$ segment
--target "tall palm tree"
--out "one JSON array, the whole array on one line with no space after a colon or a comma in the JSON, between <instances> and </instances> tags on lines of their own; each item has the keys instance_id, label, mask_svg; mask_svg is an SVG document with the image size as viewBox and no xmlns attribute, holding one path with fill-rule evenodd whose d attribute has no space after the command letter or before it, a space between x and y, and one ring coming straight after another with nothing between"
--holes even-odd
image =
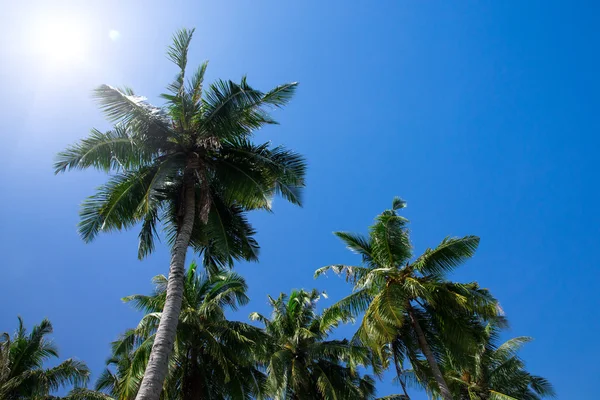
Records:
<instances>
[{"instance_id":1,"label":"tall palm tree","mask_svg":"<svg viewBox=\"0 0 600 400\"><path fill-rule=\"evenodd\" d=\"M7 400L41 400L51 398L51 393L61 387L69 385L81 385L86 383L90 373L86 365L79 361L69 359L51 368L44 368L44 363L50 359L59 357L57 347L45 337L53 332L51 322L44 318L40 324L33 327L32 331L28 333L20 316L18 328L12 337L7 333L1 334L0 349L0 399Z\"/></svg>"},{"instance_id":2,"label":"tall palm tree","mask_svg":"<svg viewBox=\"0 0 600 400\"><path fill-rule=\"evenodd\" d=\"M533 375L526 371L524 363L517 354L521 347L532 340L530 337L516 337L498 345L499 328L498 324L489 324L480 328L482 335L481 342L466 364L459 364L447 352L442 359L441 368L456 400L538 400L555 396L553 387L547 380L539 376Z\"/></svg>"},{"instance_id":3,"label":"tall palm tree","mask_svg":"<svg viewBox=\"0 0 600 400\"><path fill-rule=\"evenodd\" d=\"M412 251L407 227L408 221L396 212L407 204L398 198L394 198L392 208L380 214L370 228L368 237L345 232L334 233L345 242L348 248L362 257L362 266L335 265L324 267L315 272L316 277L330 270L345 275L347 280L354 284L354 292L333 307L357 315L364 312L364 316L356 337L380 352L381 357L388 357L380 351L385 348L391 356L401 379L400 362L406 358L417 363L421 354L425 357L429 370L438 386L443 399L450 400L452 396L437 362L441 349L450 348L456 357L467 354L473 342L473 336L467 329L472 320L496 318L499 311L498 304L488 291L480 288L476 283L461 284L448 281L445 275L473 256L479 242L479 237L446 238L435 249L428 249L411 263Z\"/></svg>"},{"instance_id":4,"label":"tall palm tree","mask_svg":"<svg viewBox=\"0 0 600 400\"><path fill-rule=\"evenodd\" d=\"M330 333L341 322L348 321L348 316L335 310L326 310L320 315L316 313L315 309L319 294L314 290L310 292L293 290L289 297L282 293L277 299L269 298L273 311L271 319L257 313L250 314L251 319L262 322L271 341L262 356L263 362L268 371L267 388L273 398L297 400L308 399L371 399L375 390L373 379L367 375L361 377L357 369L357 365L366 365L370 363L369 352L365 347L357 346L345 340L327 340Z\"/></svg>"},{"instance_id":5,"label":"tall palm tree","mask_svg":"<svg viewBox=\"0 0 600 400\"><path fill-rule=\"evenodd\" d=\"M277 123L269 114L269 109L282 107L291 99L297 83L284 84L264 93L249 86L245 77L238 83L219 80L204 89L203 81L207 63L202 64L186 83L187 54L194 30L183 29L176 34L166 55L179 67L179 72L162 97L168 103L162 108L152 106L128 88L120 90L105 84L96 89L95 94L108 119L116 125L108 132L92 131L90 136L60 153L55 166L56 173L72 169L96 168L114 174L111 179L83 203L79 231L84 241L91 241L99 232L125 229L141 223L138 256L142 258L152 251L159 221L166 228L171 254L167 298L148 364L137 398L141 400L157 400L161 392L174 342L182 298L186 251L190 245L204 256L204 263L214 271L220 266L231 265L234 259L257 259L257 245L252 236L253 232L244 216L244 210L270 208L272 195L279 194L294 204L300 204L300 192L304 185L305 163L301 156L282 147L271 148L268 143L257 145L249 141L253 132L263 126Z\"/></svg>"},{"instance_id":6,"label":"tall palm tree","mask_svg":"<svg viewBox=\"0 0 600 400\"><path fill-rule=\"evenodd\" d=\"M184 284L183 302L177 332L174 351L170 358L169 372L160 398L167 400L228 399L256 398L262 394L265 377L255 366L253 351L259 346L264 346L265 336L259 329L248 324L226 320L225 311L234 310L248 302L246 282L242 277L232 272L223 271L215 274L201 273L194 262L187 272ZM130 302L146 313L136 328L127 331L120 339L113 343L113 355L108 361L108 366L96 383L96 391L118 400L133 400L137 394L161 317L161 313L166 299L167 277L160 275L154 278L156 289L152 295L135 295L124 298L125 302ZM101 394L79 389L71 394L71 400L94 399Z\"/></svg>"}]
</instances>

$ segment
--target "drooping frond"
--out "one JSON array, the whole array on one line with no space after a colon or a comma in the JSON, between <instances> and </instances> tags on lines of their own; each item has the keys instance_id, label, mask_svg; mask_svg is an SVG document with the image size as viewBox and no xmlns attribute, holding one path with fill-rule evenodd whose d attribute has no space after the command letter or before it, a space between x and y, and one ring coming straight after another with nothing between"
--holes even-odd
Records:
<instances>
[{"instance_id":1,"label":"drooping frond","mask_svg":"<svg viewBox=\"0 0 600 400\"><path fill-rule=\"evenodd\" d=\"M35 378L36 384L44 388L43 392L48 393L56 391L62 386L69 384L78 387L86 384L90 376L90 372L85 363L75 360L69 359L54 367L40 372Z\"/></svg>"},{"instance_id":2,"label":"drooping frond","mask_svg":"<svg viewBox=\"0 0 600 400\"><path fill-rule=\"evenodd\" d=\"M155 247L155 240L158 236L157 228L159 217L158 208L153 208L146 213L143 217L139 235L138 254L138 258L142 259L151 253Z\"/></svg>"},{"instance_id":3,"label":"drooping frond","mask_svg":"<svg viewBox=\"0 0 600 400\"><path fill-rule=\"evenodd\" d=\"M106 184L100 187L95 194L86 199L82 205L80 213L79 233L84 240L88 242L94 239L98 232L125 229L130 227L141 220L142 216L138 211L140 206L144 202L146 194L156 172L156 168L146 168L128 172L124 172L115 176Z\"/></svg>"},{"instance_id":4,"label":"drooping frond","mask_svg":"<svg viewBox=\"0 0 600 400\"><path fill-rule=\"evenodd\" d=\"M121 90L108 85L101 85L93 92L95 97L108 120L118 125L120 124L126 127L132 132L141 140L148 140L151 138L154 145L160 144L164 145L170 134L168 117L163 110L148 103L144 97L135 95L133 91L128 88Z\"/></svg>"},{"instance_id":5,"label":"drooping frond","mask_svg":"<svg viewBox=\"0 0 600 400\"><path fill-rule=\"evenodd\" d=\"M237 206L226 206L226 203L217 198L213 198L213 203L207 223L203 228L208 239L208 243L197 243L204 248L209 250L209 255L220 265L231 267L234 261L242 259L250 261L257 260L259 247L254 238L255 231L249 223L243 210ZM197 245L194 239L192 246Z\"/></svg>"},{"instance_id":6,"label":"drooping frond","mask_svg":"<svg viewBox=\"0 0 600 400\"><path fill-rule=\"evenodd\" d=\"M306 172L306 162L302 156L281 146L270 148L268 143L256 145L243 138L224 141L221 151L222 156L222 167L218 169L221 180L229 182L226 197L235 196L241 204L249 208L270 208L271 196L277 194L294 204L301 205L301 190L305 185L304 177Z\"/></svg>"},{"instance_id":7,"label":"drooping frond","mask_svg":"<svg viewBox=\"0 0 600 400\"><path fill-rule=\"evenodd\" d=\"M363 289L356 291L337 302L330 308L336 308L355 316L360 314L366 311L370 304L373 299L374 295L369 289Z\"/></svg>"},{"instance_id":8,"label":"drooping frond","mask_svg":"<svg viewBox=\"0 0 600 400\"><path fill-rule=\"evenodd\" d=\"M103 132L93 129L88 137L69 147L65 151L58 153L55 165L55 173L76 169L95 168L106 172L126 170L143 166L150 162L155 155L152 151L146 149L143 142L131 135L123 125L117 125L112 131Z\"/></svg>"},{"instance_id":9,"label":"drooping frond","mask_svg":"<svg viewBox=\"0 0 600 400\"><path fill-rule=\"evenodd\" d=\"M361 255L363 263L368 264L372 262L374 258L373 251L371 244L367 238L359 234L355 234L347 232L334 232L334 234L342 240L350 250L360 255Z\"/></svg>"}]
</instances>

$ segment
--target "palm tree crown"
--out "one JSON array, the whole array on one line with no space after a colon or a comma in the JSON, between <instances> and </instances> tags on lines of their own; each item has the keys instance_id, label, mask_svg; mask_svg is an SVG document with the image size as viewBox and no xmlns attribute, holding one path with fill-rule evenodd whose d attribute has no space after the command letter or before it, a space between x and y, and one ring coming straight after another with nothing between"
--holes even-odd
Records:
<instances>
[{"instance_id":1,"label":"palm tree crown","mask_svg":"<svg viewBox=\"0 0 600 400\"><path fill-rule=\"evenodd\" d=\"M320 315L316 313L315 308L319 295L315 290L308 292L302 290L292 292L289 297L282 293L277 299L268 298L273 309L273 314L271 319L257 313L251 314L251 319L259 321L264 324L269 341L266 351L261 357L268 371L267 386L274 399L365 399L372 398L375 390L372 378L368 376L360 376L357 370L358 365L366 365L370 363L369 352L365 347L355 345L345 340L327 340L330 333L339 323L348 320L348 316L335 310L326 310Z\"/></svg>"},{"instance_id":2,"label":"palm tree crown","mask_svg":"<svg viewBox=\"0 0 600 400\"><path fill-rule=\"evenodd\" d=\"M190 244L202 253L211 245L207 259L220 263L232 262L231 257L256 258L256 243L250 237L253 232L242 214L243 210L259 208L269 209L272 195L278 193L295 204L302 202L300 190L304 185L305 162L301 156L282 147L271 148L268 143L256 145L248 140L254 131L265 125L277 123L269 116L268 109L281 107L288 103L295 91L297 83L284 84L264 93L249 86L245 77L238 83L220 80L204 88L205 61L186 82L187 51L194 32L185 29L176 34L167 56L181 69L175 80L168 87L170 93L161 95L168 105L160 108L149 104L129 88L121 89L103 85L96 89L95 96L108 119L116 124L112 130L104 132L93 129L89 137L59 153L55 167L56 173L74 169L94 168L113 173L113 177L92 196L83 203L79 231L84 240L91 241L99 232L127 228L141 222L139 238L139 258L153 251L158 221L165 225L171 244L183 221L186 191L194 191L194 226Z\"/></svg>"},{"instance_id":3,"label":"palm tree crown","mask_svg":"<svg viewBox=\"0 0 600 400\"><path fill-rule=\"evenodd\" d=\"M57 347L45 337L52 333L52 324L45 318L40 324L33 327L32 331L28 333L24 326L23 320L19 317L19 324L18 328L12 337L7 333L2 334L0 344L0 399L7 400L40 400L50 398L52 392L66 385L81 385L86 383L89 376L89 371L86 365L79 361L69 359L51 368L46 369L42 366L48 360L59 357Z\"/></svg>"},{"instance_id":4,"label":"palm tree crown","mask_svg":"<svg viewBox=\"0 0 600 400\"><path fill-rule=\"evenodd\" d=\"M284 106L291 98L297 85L293 83L281 85L265 93L251 87L244 76L239 83L219 80L204 89L204 79L207 63L203 63L186 81L187 54L194 30L183 29L176 34L167 54L180 70L163 97L167 106L160 108L152 106L128 88L120 90L104 84L94 92L108 120L116 124L109 132L92 131L90 136L59 154L54 168L57 173L71 169L94 168L113 173L112 178L83 203L79 231L84 240L91 241L100 231L121 230L140 224L138 255L141 259L153 250L159 222L166 229L171 255L167 300L153 345L152 352L137 398L141 400L158 400L168 370L169 356L173 348L182 298L186 252L190 245L203 256L204 265L214 273L224 266L232 266L235 259L257 260L258 245L253 237L254 232L245 217L245 211L255 209L270 209L272 195L279 194L294 204L300 204L306 166L301 156L282 147L272 148L268 143L257 145L249 141L253 132L266 125L277 123L269 114L270 109Z\"/></svg>"}]
</instances>

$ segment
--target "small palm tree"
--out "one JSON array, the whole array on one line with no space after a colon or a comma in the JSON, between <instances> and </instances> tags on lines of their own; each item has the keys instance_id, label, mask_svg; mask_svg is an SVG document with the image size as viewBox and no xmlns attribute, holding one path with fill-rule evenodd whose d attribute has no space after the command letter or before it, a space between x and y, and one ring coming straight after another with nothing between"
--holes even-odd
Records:
<instances>
[{"instance_id":1,"label":"small palm tree","mask_svg":"<svg viewBox=\"0 0 600 400\"><path fill-rule=\"evenodd\" d=\"M247 285L242 277L232 272L223 272L208 275L199 271L194 262L187 272L184 284L184 294L174 351L170 358L169 371L161 396L165 400L183 400L225 398L252 398L262 395L265 377L255 366L254 349L258 346L264 346L265 336L259 329L244 323L226 320L225 310L236 310L238 306L247 304L248 299L246 295ZM154 278L156 289L152 295L133 295L123 299L146 313L137 327L126 332L120 339L113 343L113 355L108 361L108 366L96 383L96 392L81 390L71 392L71 400L95 399L97 395L120 400L133 400L137 394L161 317L161 311L166 300L167 277L160 275Z\"/></svg>"},{"instance_id":2,"label":"small palm tree","mask_svg":"<svg viewBox=\"0 0 600 400\"><path fill-rule=\"evenodd\" d=\"M281 107L288 103L295 91L296 83L284 84L264 93L249 86L245 77L238 83L220 80L204 89L204 76L207 64L202 64L186 83L187 53L194 31L183 29L176 34L167 55L180 69L175 81L168 86L170 93L161 95L168 104L162 108L152 106L130 89L120 90L103 84L94 92L109 121L116 123L114 129L104 133L94 129L90 136L59 154L55 167L56 173L74 169L94 168L114 174L111 179L83 203L79 231L84 241L91 241L101 231L121 230L140 224L138 257L142 258L152 252L159 222L166 228L168 241L172 247L167 299L143 381L137 399L157 400L161 392L174 342L183 293L184 270L186 251L190 245L203 256L204 264L214 272L220 267L232 264L235 259L256 260L258 246L252 237L253 231L244 216L244 211L254 209L269 209L273 194L279 194L294 204L300 204L300 190L304 186L305 162L301 156L282 147L271 148L268 143L256 145L249 140L254 131L265 125L277 123L269 114L270 109Z\"/></svg>"},{"instance_id":3,"label":"small palm tree","mask_svg":"<svg viewBox=\"0 0 600 400\"><path fill-rule=\"evenodd\" d=\"M438 386L443 399L452 400L451 393L436 360L442 350L449 348L457 358L469 352L473 342L473 336L467 329L473 319L488 319L497 317L499 310L496 300L485 290L478 287L476 283L460 284L447 281L446 274L459 266L473 255L479 243L479 237L445 238L437 248L427 250L411 263L412 251L407 226L408 221L396 212L407 204L396 197L391 208L378 216L367 237L345 232L335 232L351 250L362 257L362 266L333 265L321 268L314 273L316 277L330 270L345 275L347 280L354 284L354 292L333 307L356 315L365 312L356 338L376 350L382 358L391 357L397 369L398 379L402 382L401 361L406 358L416 364L422 354L426 359L430 373Z\"/></svg>"},{"instance_id":4,"label":"small palm tree","mask_svg":"<svg viewBox=\"0 0 600 400\"><path fill-rule=\"evenodd\" d=\"M81 385L86 383L89 377L89 371L85 364L79 361L69 359L51 368L43 368L44 363L50 359L59 357L57 347L45 337L52 333L52 324L45 318L40 324L33 327L32 331L28 333L24 326L23 320L19 317L19 327L12 337L7 333L2 334L0 344L0 399L7 400L40 400L51 398L51 393L64 386L71 385Z\"/></svg>"},{"instance_id":5,"label":"small palm tree","mask_svg":"<svg viewBox=\"0 0 600 400\"><path fill-rule=\"evenodd\" d=\"M94 400L98 399L107 400L134 400L138 390L143 375L149 352L148 346L136 352L128 353L123 352L115 354L107 360L107 367L103 370L95 384L95 390L83 388L74 388L65 399L68 400ZM113 347L119 343L114 342Z\"/></svg>"},{"instance_id":6,"label":"small palm tree","mask_svg":"<svg viewBox=\"0 0 600 400\"><path fill-rule=\"evenodd\" d=\"M521 347L532 340L530 337L517 337L509 340L500 345L496 345L499 334L499 327L495 324L489 324L480 328L482 332L482 340L476 351L471 356L468 363L461 366L447 353L442 359L441 366L455 400L538 400L555 396L553 387L546 379L529 373L525 369L524 363L517 354Z\"/></svg>"},{"instance_id":7,"label":"small palm tree","mask_svg":"<svg viewBox=\"0 0 600 400\"><path fill-rule=\"evenodd\" d=\"M249 300L246 294L247 286L244 278L232 272L225 271L214 274L201 273L194 262L188 270L184 284L184 295L171 366L165 389L178 394L177 399L186 400L202 398L247 398L261 393L264 377L254 366L253 350L263 342L265 337L258 329L248 324L228 320L225 315L226 310L237 310L239 306L247 304ZM134 352L142 351L146 354L156 333L166 299L168 279L160 274L153 279L157 289L152 296L135 295L124 298L125 302L131 302L146 314L136 329L127 332L115 347L115 353L130 352L135 343L139 343ZM148 357L141 357L140 361L145 361Z\"/></svg>"},{"instance_id":8,"label":"small palm tree","mask_svg":"<svg viewBox=\"0 0 600 400\"><path fill-rule=\"evenodd\" d=\"M267 387L271 397L278 399L371 399L375 391L373 379L367 375L361 377L357 369L357 365L366 365L370 363L369 352L365 347L357 346L345 340L327 340L330 333L341 322L348 321L348 316L336 310L326 310L320 315L316 313L315 309L319 294L314 290L310 292L301 290L292 292L289 297L282 293L277 299L268 298L273 309L273 314L271 319L257 313L250 314L251 319L263 323L270 340L266 353L261 356L268 372Z\"/></svg>"}]
</instances>

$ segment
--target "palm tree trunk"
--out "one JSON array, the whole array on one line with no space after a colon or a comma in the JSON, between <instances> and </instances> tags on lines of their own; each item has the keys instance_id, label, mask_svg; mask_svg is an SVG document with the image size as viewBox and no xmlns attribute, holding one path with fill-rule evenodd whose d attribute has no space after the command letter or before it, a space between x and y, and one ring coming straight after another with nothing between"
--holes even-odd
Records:
<instances>
[{"instance_id":1,"label":"palm tree trunk","mask_svg":"<svg viewBox=\"0 0 600 400\"><path fill-rule=\"evenodd\" d=\"M414 315L412 306L408 305L408 311L411 322L416 334L421 350L425 356L430 367L435 380L440 390L441 395L444 400L454 400L440 370L437 362L428 344L423 331L418 321Z\"/></svg>"},{"instance_id":2,"label":"palm tree trunk","mask_svg":"<svg viewBox=\"0 0 600 400\"><path fill-rule=\"evenodd\" d=\"M192 233L195 216L195 188L193 172L188 170L184 175L184 190L183 215L172 251L167 287L167 296L145 373L135 400L158 400L162 391L164 381L168 372L169 357L172 352L181 308L184 285L184 274L186 254Z\"/></svg>"}]
</instances>

